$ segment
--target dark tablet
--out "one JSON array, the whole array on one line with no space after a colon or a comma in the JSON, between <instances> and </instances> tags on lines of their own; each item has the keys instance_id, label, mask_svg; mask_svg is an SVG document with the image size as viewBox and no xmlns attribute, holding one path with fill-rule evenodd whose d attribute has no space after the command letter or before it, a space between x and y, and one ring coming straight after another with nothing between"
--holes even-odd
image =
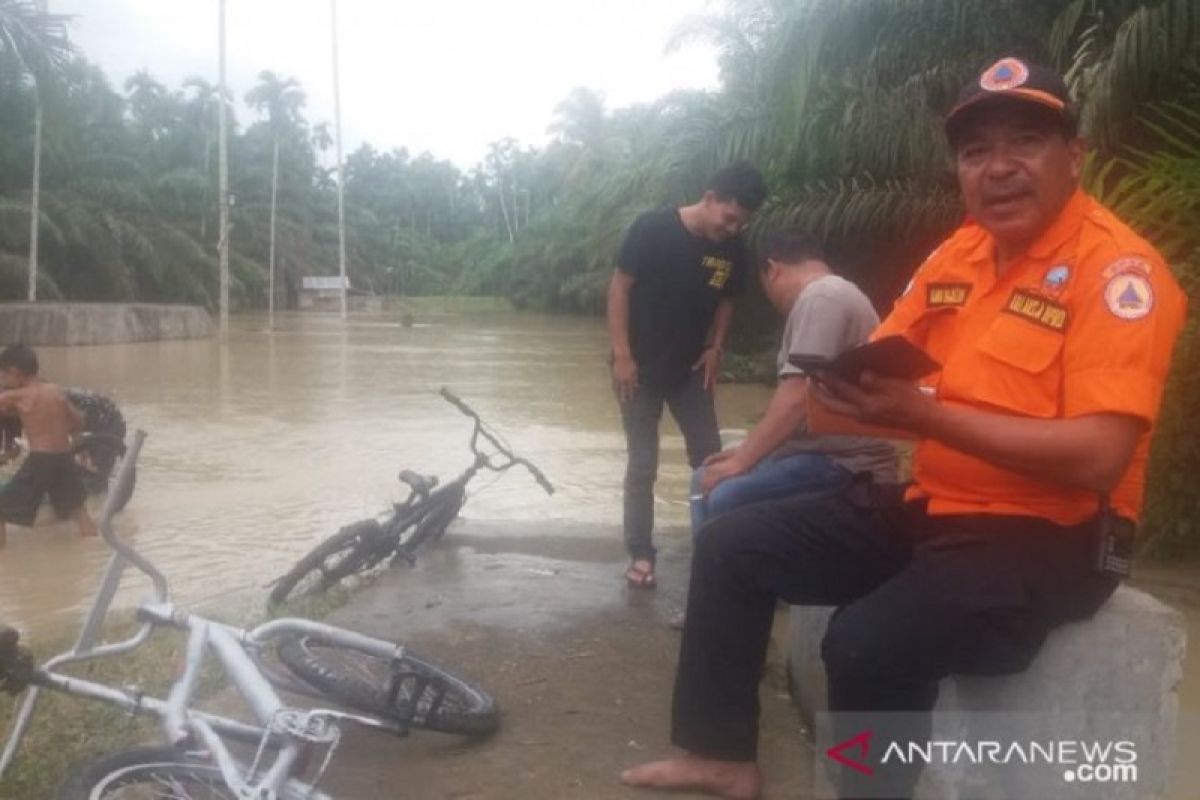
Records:
<instances>
[{"instance_id":1,"label":"dark tablet","mask_svg":"<svg viewBox=\"0 0 1200 800\"><path fill-rule=\"evenodd\" d=\"M848 381L857 382L863 371L869 371L882 377L907 380L916 380L940 369L940 365L926 353L902 336L893 335L853 348L834 359L808 354L790 354L788 361L808 375L815 375L821 371L828 371Z\"/></svg>"}]
</instances>

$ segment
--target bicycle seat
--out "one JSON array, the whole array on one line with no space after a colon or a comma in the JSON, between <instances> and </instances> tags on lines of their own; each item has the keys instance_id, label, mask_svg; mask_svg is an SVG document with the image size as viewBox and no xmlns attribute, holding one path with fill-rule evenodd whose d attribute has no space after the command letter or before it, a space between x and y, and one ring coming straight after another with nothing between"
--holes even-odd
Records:
<instances>
[{"instance_id":1,"label":"bicycle seat","mask_svg":"<svg viewBox=\"0 0 1200 800\"><path fill-rule=\"evenodd\" d=\"M406 469L401 471L398 477L400 481L406 484L412 489L413 493L424 496L433 490L438 485L438 478L435 476L425 476Z\"/></svg>"}]
</instances>

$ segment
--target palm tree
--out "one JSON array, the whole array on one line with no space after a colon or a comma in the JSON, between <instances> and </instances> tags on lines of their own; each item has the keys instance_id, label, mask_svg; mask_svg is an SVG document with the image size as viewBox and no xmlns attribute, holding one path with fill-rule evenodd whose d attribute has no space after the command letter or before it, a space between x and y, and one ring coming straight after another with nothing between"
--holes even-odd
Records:
<instances>
[{"instance_id":1,"label":"palm tree","mask_svg":"<svg viewBox=\"0 0 1200 800\"><path fill-rule=\"evenodd\" d=\"M1068 81L1083 106L1083 125L1091 140L1103 150L1111 151L1121 142L1139 138L1140 118L1150 104L1189 94L1195 97L1200 88L1200 11L1195 0L1071 0L1058 16L1051 31L1050 46L1060 67L1067 71Z\"/></svg>"},{"instance_id":2,"label":"palm tree","mask_svg":"<svg viewBox=\"0 0 1200 800\"><path fill-rule=\"evenodd\" d=\"M22 0L0 0L0 60L14 64L18 71L31 77L34 82L34 139L32 187L30 205L30 229L28 291L27 298L31 303L37 300L38 254L41 189L41 153L44 118L43 97L47 82L63 68L73 51L66 37L67 16L48 14L44 0L36 4Z\"/></svg>"},{"instance_id":3,"label":"palm tree","mask_svg":"<svg viewBox=\"0 0 1200 800\"><path fill-rule=\"evenodd\" d=\"M282 78L268 69L259 74L260 83L245 95L247 103L266 115L273 137L272 177L270 219L268 319L268 326L273 329L275 304L276 220L280 141L284 133L298 121L300 109L306 100L298 82L292 78Z\"/></svg>"},{"instance_id":4,"label":"palm tree","mask_svg":"<svg viewBox=\"0 0 1200 800\"><path fill-rule=\"evenodd\" d=\"M219 95L218 87L200 76L189 76L183 84L185 90L191 89L194 93L189 102L194 116L192 123L203 131L203 146L202 169L205 183L203 208L200 218L200 238L202 242L207 241L207 228L209 209L209 196L211 187L212 147L217 125L216 117L218 110L217 106Z\"/></svg>"}]
</instances>

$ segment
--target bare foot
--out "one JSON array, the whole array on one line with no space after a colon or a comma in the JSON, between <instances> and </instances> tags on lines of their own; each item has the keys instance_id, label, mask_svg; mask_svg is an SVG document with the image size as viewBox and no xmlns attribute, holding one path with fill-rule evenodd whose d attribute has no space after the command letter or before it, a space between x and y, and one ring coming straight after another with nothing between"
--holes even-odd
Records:
<instances>
[{"instance_id":1,"label":"bare foot","mask_svg":"<svg viewBox=\"0 0 1200 800\"><path fill-rule=\"evenodd\" d=\"M711 760L688 754L676 758L644 764L625 771L622 775L622 782L631 787L672 791L683 790L697 791L718 796L730 800L756 800L762 792L762 776L756 762L738 762Z\"/></svg>"}]
</instances>

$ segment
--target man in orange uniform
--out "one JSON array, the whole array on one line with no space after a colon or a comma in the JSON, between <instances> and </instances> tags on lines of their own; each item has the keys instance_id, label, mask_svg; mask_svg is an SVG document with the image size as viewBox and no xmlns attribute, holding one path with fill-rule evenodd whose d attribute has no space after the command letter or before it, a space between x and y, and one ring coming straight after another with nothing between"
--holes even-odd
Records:
<instances>
[{"instance_id":1,"label":"man in orange uniform","mask_svg":"<svg viewBox=\"0 0 1200 800\"><path fill-rule=\"evenodd\" d=\"M875 336L902 334L938 359L943 369L926 387L867 374L853 386L823 373L813 394L842 415L907 431L918 438L912 485L904 492L871 486L753 506L716 519L698 535L673 705L672 738L682 756L633 768L622 777L628 783L649 788L691 788L739 800L758 796L763 782L756 761L758 684L777 597L790 603L839 606L822 643L830 710L841 712L929 712L937 698L939 680L951 673L1003 674L1025 670L1054 626L1093 615L1117 586L1119 565L1100 566L1101 542L1138 519L1149 445L1173 346L1185 318L1185 297L1157 251L1078 187L1084 153L1065 85L1054 72L1006 57L966 86L945 123L969 220L928 258ZM920 767L879 766L872 777L844 768L840 788L842 797L909 797ZM929 714L917 713L900 733L908 740L929 739Z\"/></svg>"}]
</instances>

